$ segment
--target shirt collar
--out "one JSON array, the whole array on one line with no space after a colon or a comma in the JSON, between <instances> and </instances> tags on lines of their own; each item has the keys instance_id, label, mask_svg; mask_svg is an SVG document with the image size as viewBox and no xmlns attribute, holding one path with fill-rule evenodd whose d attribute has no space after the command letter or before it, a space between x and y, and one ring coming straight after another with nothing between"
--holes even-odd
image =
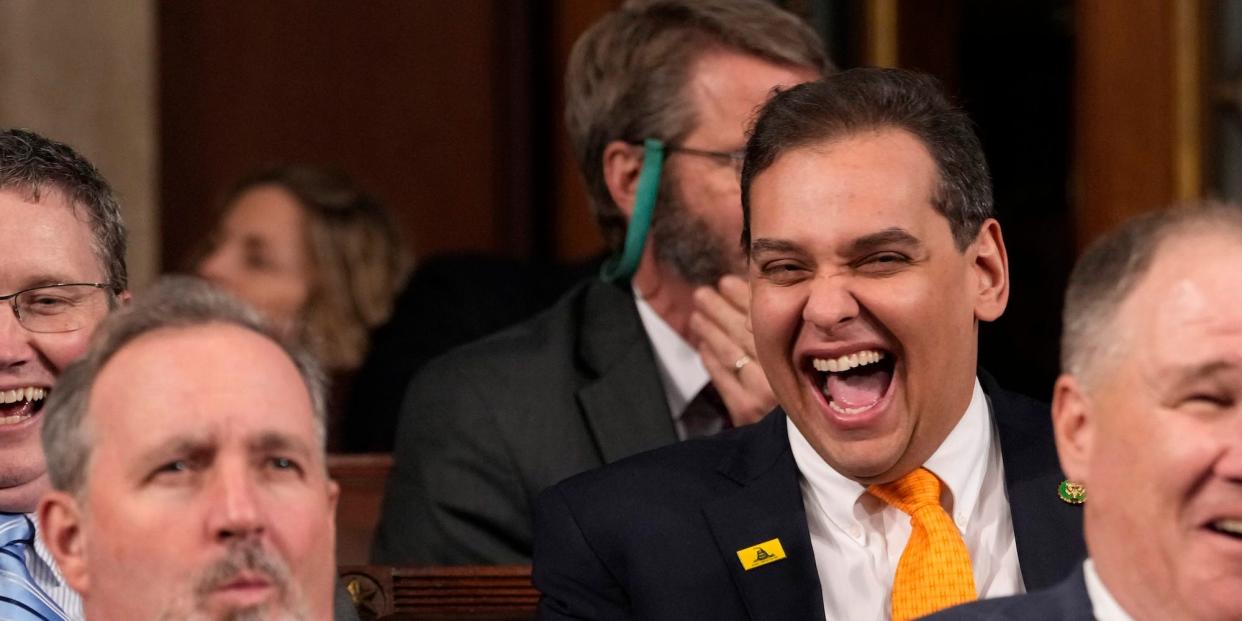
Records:
<instances>
[{"instance_id":1,"label":"shirt collar","mask_svg":"<svg viewBox=\"0 0 1242 621\"><path fill-rule=\"evenodd\" d=\"M638 288L632 286L635 302L641 322L653 348L657 365L673 417L679 419L686 405L709 382L709 376L696 350L665 322L645 300Z\"/></svg>"},{"instance_id":2,"label":"shirt collar","mask_svg":"<svg viewBox=\"0 0 1242 621\"><path fill-rule=\"evenodd\" d=\"M965 529L978 501L988 456L994 442L987 398L976 378L970 403L955 427L923 466L941 478L947 490L942 492L942 503L952 514L960 529ZM866 490L865 486L836 472L821 458L794 424L787 426L792 452L799 470L809 485L812 497L829 520L844 532L850 533L862 514L859 504Z\"/></svg>"},{"instance_id":3,"label":"shirt collar","mask_svg":"<svg viewBox=\"0 0 1242 621\"><path fill-rule=\"evenodd\" d=\"M41 564L46 571L43 575L49 575L53 577L56 583L60 583L62 580L59 570L50 552L46 547L42 538L39 534L40 527L36 513L28 513L27 516L35 526L34 545L27 549L32 550L34 554L28 554L26 559L27 563L35 562Z\"/></svg>"},{"instance_id":4,"label":"shirt collar","mask_svg":"<svg viewBox=\"0 0 1242 621\"><path fill-rule=\"evenodd\" d=\"M1094 619L1098 621L1132 621L1132 619L1116 601L1101 580L1094 567L1093 561L1089 558L1084 561L1084 578L1087 592L1092 605Z\"/></svg>"}]
</instances>

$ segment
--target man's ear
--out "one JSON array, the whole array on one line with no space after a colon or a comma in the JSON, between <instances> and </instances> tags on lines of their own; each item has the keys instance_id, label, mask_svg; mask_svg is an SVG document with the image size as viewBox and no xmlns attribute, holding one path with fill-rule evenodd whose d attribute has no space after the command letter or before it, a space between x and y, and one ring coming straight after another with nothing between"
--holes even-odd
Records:
<instances>
[{"instance_id":1,"label":"man's ear","mask_svg":"<svg viewBox=\"0 0 1242 621\"><path fill-rule=\"evenodd\" d=\"M624 141L611 141L604 149L602 162L605 181L613 200L628 219L632 215L633 211L639 176L641 172L643 160L642 149Z\"/></svg>"},{"instance_id":2,"label":"man's ear","mask_svg":"<svg viewBox=\"0 0 1242 621\"><path fill-rule=\"evenodd\" d=\"M1055 383L1052 405L1052 415L1056 445L1062 468L1071 481L1085 484L1089 479L1089 456L1091 452L1094 427L1096 423L1091 401L1077 377L1067 374L1062 374Z\"/></svg>"},{"instance_id":3,"label":"man's ear","mask_svg":"<svg viewBox=\"0 0 1242 621\"><path fill-rule=\"evenodd\" d=\"M132 294L130 290L127 289L120 292L117 296L118 301L120 306L126 306L132 299Z\"/></svg>"},{"instance_id":4,"label":"man's ear","mask_svg":"<svg viewBox=\"0 0 1242 621\"><path fill-rule=\"evenodd\" d=\"M90 585L81 509L73 495L57 490L53 490L42 497L37 510L39 526L39 534L48 550L52 553L63 577L73 589L84 596L88 593Z\"/></svg>"},{"instance_id":5,"label":"man's ear","mask_svg":"<svg viewBox=\"0 0 1242 621\"><path fill-rule=\"evenodd\" d=\"M975 316L980 321L993 321L1001 315L1007 306L1009 291L1008 260L1000 225L995 219L990 218L983 223L977 236L969 250L976 278L976 293Z\"/></svg>"},{"instance_id":6,"label":"man's ear","mask_svg":"<svg viewBox=\"0 0 1242 621\"><path fill-rule=\"evenodd\" d=\"M339 500L340 488L338 483L333 480L327 480L329 500L329 508L334 519L335 519L336 509Z\"/></svg>"}]
</instances>

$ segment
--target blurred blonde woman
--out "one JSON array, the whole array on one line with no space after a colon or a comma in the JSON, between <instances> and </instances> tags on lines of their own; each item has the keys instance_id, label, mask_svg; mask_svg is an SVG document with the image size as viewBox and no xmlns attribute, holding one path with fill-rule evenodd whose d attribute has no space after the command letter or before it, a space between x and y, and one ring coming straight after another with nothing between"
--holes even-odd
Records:
<instances>
[{"instance_id":1,"label":"blurred blonde woman","mask_svg":"<svg viewBox=\"0 0 1242 621\"><path fill-rule=\"evenodd\" d=\"M338 382L334 393L340 395L347 388L341 385L367 354L370 330L388 320L395 298L406 277L411 262L388 212L345 177L305 167L287 166L266 170L242 180L229 194L209 250L196 267L199 275L258 308L287 336L299 341L313 351Z\"/></svg>"}]
</instances>

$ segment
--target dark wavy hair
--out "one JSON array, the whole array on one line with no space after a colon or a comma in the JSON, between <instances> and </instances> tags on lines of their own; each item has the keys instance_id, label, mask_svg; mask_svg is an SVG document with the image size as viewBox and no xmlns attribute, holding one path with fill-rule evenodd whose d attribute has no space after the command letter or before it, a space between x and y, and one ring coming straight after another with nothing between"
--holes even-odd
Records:
<instances>
[{"instance_id":1,"label":"dark wavy hair","mask_svg":"<svg viewBox=\"0 0 1242 621\"><path fill-rule=\"evenodd\" d=\"M966 114L950 103L938 81L929 75L898 69L858 68L838 73L821 81L802 84L778 93L763 107L750 133L741 179L743 215L742 245L748 251L750 240L750 188L756 177L773 164L781 154L806 146L847 138L865 131L890 128L909 132L924 144L935 163L939 177L932 206L948 219L957 248L961 251L975 239L983 222L994 216L992 186L982 147Z\"/></svg>"}]
</instances>

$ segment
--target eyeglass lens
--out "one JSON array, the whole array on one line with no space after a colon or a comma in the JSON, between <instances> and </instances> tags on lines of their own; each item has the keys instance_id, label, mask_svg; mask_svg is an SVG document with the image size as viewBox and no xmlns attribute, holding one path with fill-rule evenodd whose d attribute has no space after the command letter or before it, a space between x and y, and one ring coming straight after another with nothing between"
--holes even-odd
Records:
<instances>
[{"instance_id":1,"label":"eyeglass lens","mask_svg":"<svg viewBox=\"0 0 1242 621\"><path fill-rule=\"evenodd\" d=\"M13 308L21 325L32 332L54 333L78 330L85 326L89 320L96 316L105 298L105 291L92 285L57 285L28 290L21 293L13 298Z\"/></svg>"}]
</instances>

